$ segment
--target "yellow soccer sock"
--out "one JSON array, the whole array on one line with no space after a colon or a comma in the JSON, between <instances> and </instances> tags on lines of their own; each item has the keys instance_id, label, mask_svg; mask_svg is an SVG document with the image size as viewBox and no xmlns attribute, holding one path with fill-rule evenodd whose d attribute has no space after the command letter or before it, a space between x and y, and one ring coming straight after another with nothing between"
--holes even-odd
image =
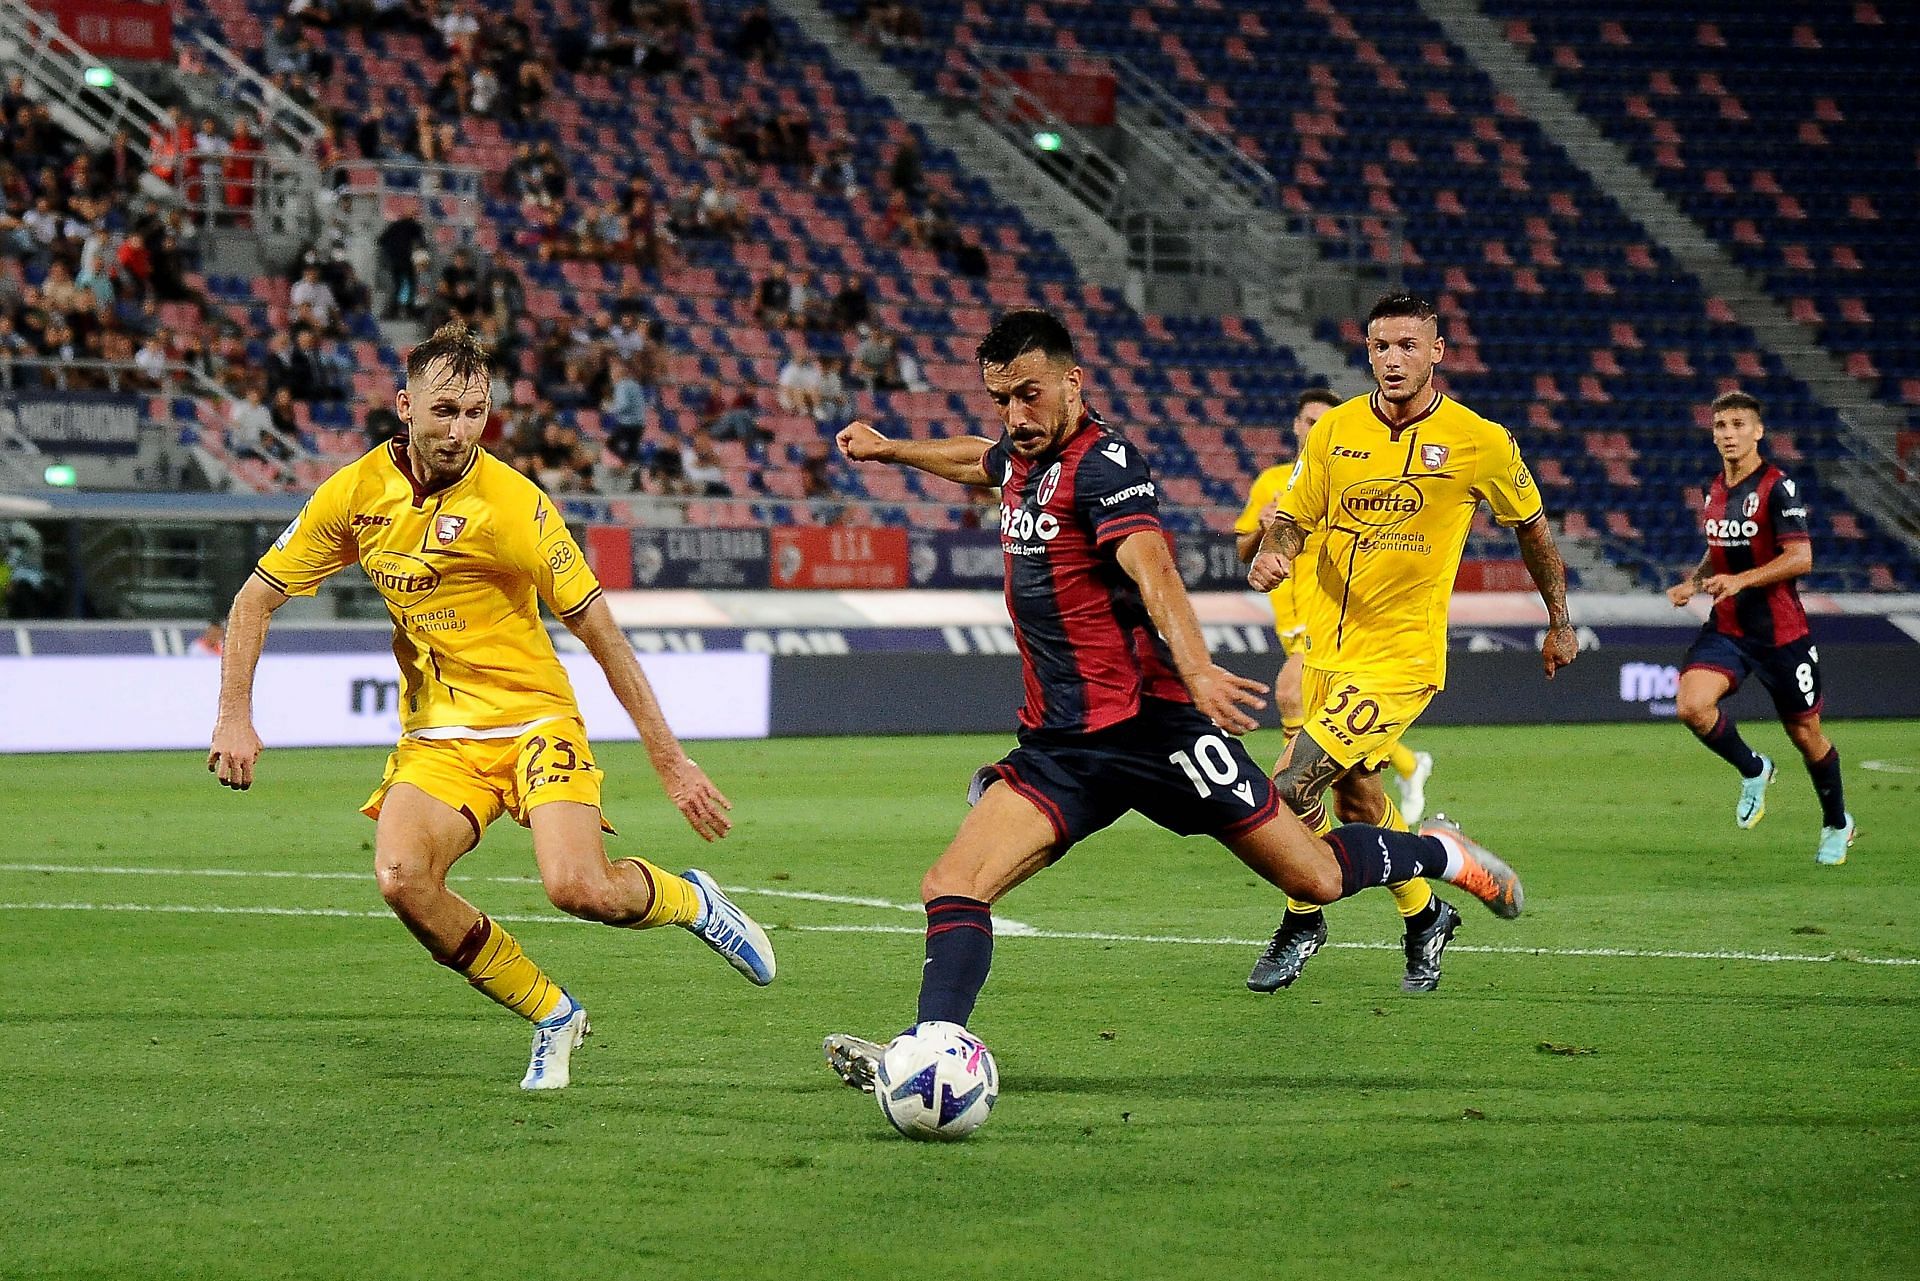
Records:
<instances>
[{"instance_id":1,"label":"yellow soccer sock","mask_svg":"<svg viewBox=\"0 0 1920 1281\"><path fill-rule=\"evenodd\" d=\"M646 914L630 928L647 929L665 925L691 926L700 917L701 905L698 893L692 884L680 876L667 872L644 859L635 857L617 861L635 865L646 878L651 888L651 900Z\"/></svg>"},{"instance_id":2,"label":"yellow soccer sock","mask_svg":"<svg viewBox=\"0 0 1920 1281\"><path fill-rule=\"evenodd\" d=\"M1287 909L1290 913L1309 914L1319 912L1323 909L1320 904L1305 902L1295 899L1290 896L1287 899Z\"/></svg>"},{"instance_id":3,"label":"yellow soccer sock","mask_svg":"<svg viewBox=\"0 0 1920 1281\"><path fill-rule=\"evenodd\" d=\"M470 984L492 999L532 1022L540 1022L552 1015L566 997L559 985L546 976L508 932L483 915L451 956L435 958L465 976Z\"/></svg>"},{"instance_id":4,"label":"yellow soccer sock","mask_svg":"<svg viewBox=\"0 0 1920 1281\"><path fill-rule=\"evenodd\" d=\"M1389 797L1383 796L1385 807L1384 813L1375 825L1392 831L1405 832L1410 830L1396 803Z\"/></svg>"},{"instance_id":5,"label":"yellow soccer sock","mask_svg":"<svg viewBox=\"0 0 1920 1281\"><path fill-rule=\"evenodd\" d=\"M1411 918L1425 911L1435 897L1426 879L1415 879L1391 884L1387 887L1392 894L1401 918Z\"/></svg>"},{"instance_id":6,"label":"yellow soccer sock","mask_svg":"<svg viewBox=\"0 0 1920 1281\"><path fill-rule=\"evenodd\" d=\"M1402 742L1396 741L1391 749L1387 758L1387 762L1398 776L1405 778L1411 777L1418 767L1415 753Z\"/></svg>"}]
</instances>

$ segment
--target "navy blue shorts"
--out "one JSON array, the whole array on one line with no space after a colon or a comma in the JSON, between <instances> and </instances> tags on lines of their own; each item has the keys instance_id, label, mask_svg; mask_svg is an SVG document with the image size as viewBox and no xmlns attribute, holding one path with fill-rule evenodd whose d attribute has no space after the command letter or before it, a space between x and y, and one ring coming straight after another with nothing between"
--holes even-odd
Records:
<instances>
[{"instance_id":1,"label":"navy blue shorts","mask_svg":"<svg viewBox=\"0 0 1920 1281\"><path fill-rule=\"evenodd\" d=\"M1765 646L1718 632L1710 624L1704 628L1686 653L1682 670L1701 668L1722 673L1736 690L1749 674L1757 676L1772 698L1778 714L1783 721L1800 720L1820 712L1823 702L1818 653L1810 635L1780 646Z\"/></svg>"},{"instance_id":2,"label":"navy blue shorts","mask_svg":"<svg viewBox=\"0 0 1920 1281\"><path fill-rule=\"evenodd\" d=\"M1091 733L1023 731L1016 751L976 772L968 800L972 803L995 781L1004 782L1050 820L1057 838L1054 857L1133 810L1180 836L1203 834L1228 842L1276 817L1281 803L1268 775L1255 763L1239 740L1215 727L1190 705L1144 698L1141 712L1128 721Z\"/></svg>"}]
</instances>

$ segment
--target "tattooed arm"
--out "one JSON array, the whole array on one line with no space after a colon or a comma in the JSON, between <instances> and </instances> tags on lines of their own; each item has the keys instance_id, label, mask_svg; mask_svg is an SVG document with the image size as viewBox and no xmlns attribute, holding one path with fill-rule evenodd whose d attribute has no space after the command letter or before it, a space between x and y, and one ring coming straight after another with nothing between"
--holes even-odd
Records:
<instances>
[{"instance_id":1,"label":"tattooed arm","mask_svg":"<svg viewBox=\"0 0 1920 1281\"><path fill-rule=\"evenodd\" d=\"M1550 680L1557 669L1573 662L1578 653L1578 644L1567 609L1565 568L1548 521L1542 517L1517 528L1516 533L1523 560L1547 609L1548 625L1541 652L1545 673Z\"/></svg>"},{"instance_id":2,"label":"tattooed arm","mask_svg":"<svg viewBox=\"0 0 1920 1281\"><path fill-rule=\"evenodd\" d=\"M1291 576L1293 562L1305 540L1305 533L1297 523L1284 513L1276 513L1274 521L1267 527L1252 561L1248 576L1249 586L1260 591L1270 591Z\"/></svg>"}]
</instances>

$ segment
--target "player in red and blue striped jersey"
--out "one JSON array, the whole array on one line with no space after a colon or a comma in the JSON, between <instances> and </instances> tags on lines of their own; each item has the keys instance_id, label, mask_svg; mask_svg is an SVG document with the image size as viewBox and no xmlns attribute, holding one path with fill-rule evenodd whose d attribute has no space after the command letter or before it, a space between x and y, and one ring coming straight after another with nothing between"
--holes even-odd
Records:
<instances>
[{"instance_id":1,"label":"player in red and blue striped jersey","mask_svg":"<svg viewBox=\"0 0 1920 1281\"><path fill-rule=\"evenodd\" d=\"M966 1024L991 965L991 904L1082 840L1134 809L1176 834L1213 836L1270 884L1314 903L1332 902L1371 886L1431 875L1461 886L1503 917L1519 914L1522 888L1509 867L1450 827L1426 836L1355 824L1316 838L1281 801L1269 778L1234 736L1257 728L1247 709L1261 707L1265 687L1212 663L1159 518L1156 485L1145 457L1085 403L1073 340L1058 319L1041 310L1019 310L1004 315L977 348L982 376L1004 428L1001 439L891 440L860 421L840 432L838 446L850 461L908 464L959 484L1000 486L1006 600L1021 654L1025 692L1017 749L974 775L968 818L921 883L929 923L917 1020ZM829 1061L850 1085L871 1090L878 1044L838 1033L825 1042Z\"/></svg>"},{"instance_id":2,"label":"player in red and blue striped jersey","mask_svg":"<svg viewBox=\"0 0 1920 1281\"><path fill-rule=\"evenodd\" d=\"M1712 432L1723 468L1708 486L1703 517L1708 551L1688 579L1667 590L1673 605L1682 606L1703 591L1715 602L1705 626L1687 653L1678 688L1677 714L1710 749L1736 767L1743 779L1735 816L1738 828L1751 828L1765 815L1765 791L1775 772L1774 763L1748 746L1719 704L1751 673L1768 689L1785 730L1803 757L1822 808L1822 828L1815 859L1826 866L1844 863L1856 830L1845 809L1839 755L1822 730L1819 658L1795 584L1813 565L1805 497L1793 480L1761 456L1759 445L1765 431L1758 399L1733 390L1713 401Z\"/></svg>"}]
</instances>

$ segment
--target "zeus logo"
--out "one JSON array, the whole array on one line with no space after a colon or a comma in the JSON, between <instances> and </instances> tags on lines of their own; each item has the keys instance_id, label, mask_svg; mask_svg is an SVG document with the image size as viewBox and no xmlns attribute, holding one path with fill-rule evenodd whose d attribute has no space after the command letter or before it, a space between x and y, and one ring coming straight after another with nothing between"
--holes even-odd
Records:
<instances>
[{"instance_id":1,"label":"zeus logo","mask_svg":"<svg viewBox=\"0 0 1920 1281\"><path fill-rule=\"evenodd\" d=\"M1002 506L1002 532L1004 537L1016 541L1027 541L1037 538L1043 542L1051 541L1057 537L1060 531L1059 519L1051 513L1041 512L1036 515L1033 511Z\"/></svg>"}]
</instances>

